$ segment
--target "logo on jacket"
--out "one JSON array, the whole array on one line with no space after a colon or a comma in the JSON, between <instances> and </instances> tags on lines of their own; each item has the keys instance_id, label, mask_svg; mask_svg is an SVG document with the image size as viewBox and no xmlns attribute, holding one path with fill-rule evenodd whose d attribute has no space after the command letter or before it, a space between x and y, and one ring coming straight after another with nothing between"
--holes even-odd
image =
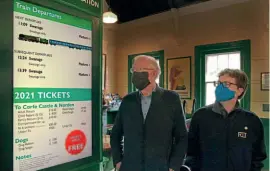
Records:
<instances>
[{"instance_id":1,"label":"logo on jacket","mask_svg":"<svg viewBox=\"0 0 270 171\"><path fill-rule=\"evenodd\" d=\"M241 138L247 138L247 133L245 132L238 132L238 137Z\"/></svg>"}]
</instances>

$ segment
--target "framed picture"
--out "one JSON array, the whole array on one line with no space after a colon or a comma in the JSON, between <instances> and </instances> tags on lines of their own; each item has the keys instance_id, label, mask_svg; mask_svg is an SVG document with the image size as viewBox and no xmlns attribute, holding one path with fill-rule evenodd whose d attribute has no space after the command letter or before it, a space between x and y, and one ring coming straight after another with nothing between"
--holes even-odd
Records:
<instances>
[{"instance_id":1,"label":"framed picture","mask_svg":"<svg viewBox=\"0 0 270 171\"><path fill-rule=\"evenodd\" d=\"M269 72L262 72L261 75L261 90L264 91L269 91L269 76L270 78Z\"/></svg>"},{"instance_id":2,"label":"framed picture","mask_svg":"<svg viewBox=\"0 0 270 171\"><path fill-rule=\"evenodd\" d=\"M102 90L105 90L106 88L106 54L103 54L102 57Z\"/></svg>"},{"instance_id":3,"label":"framed picture","mask_svg":"<svg viewBox=\"0 0 270 171\"><path fill-rule=\"evenodd\" d=\"M181 99L191 99L191 84L191 56L187 56L189 57L183 57L171 58L167 59L167 89L175 91L180 94Z\"/></svg>"}]
</instances>

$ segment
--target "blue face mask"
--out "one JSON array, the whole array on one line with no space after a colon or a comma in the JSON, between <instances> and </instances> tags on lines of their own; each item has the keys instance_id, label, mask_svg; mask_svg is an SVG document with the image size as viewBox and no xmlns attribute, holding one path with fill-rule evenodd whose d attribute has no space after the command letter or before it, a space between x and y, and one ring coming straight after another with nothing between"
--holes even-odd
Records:
<instances>
[{"instance_id":1,"label":"blue face mask","mask_svg":"<svg viewBox=\"0 0 270 171\"><path fill-rule=\"evenodd\" d=\"M216 100L217 102L221 102L230 100L234 98L235 96L235 92L233 91L221 84L219 84L216 88L215 92Z\"/></svg>"}]
</instances>

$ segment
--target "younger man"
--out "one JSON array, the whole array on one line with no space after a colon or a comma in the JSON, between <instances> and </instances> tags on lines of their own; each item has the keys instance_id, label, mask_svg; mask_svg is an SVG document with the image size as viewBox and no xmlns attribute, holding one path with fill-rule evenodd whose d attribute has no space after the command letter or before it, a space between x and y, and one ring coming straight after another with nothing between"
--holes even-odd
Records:
<instances>
[{"instance_id":1,"label":"younger man","mask_svg":"<svg viewBox=\"0 0 270 171\"><path fill-rule=\"evenodd\" d=\"M219 81L215 83L216 87L215 93L216 101L214 104L204 107L195 112L190 125L188 139L188 148L186 164L187 165L192 168L192 171L261 171L263 165L262 161L266 158L266 153L264 141L264 131L263 126L258 116L251 112L240 108L239 101L244 95L247 89L248 79L247 75L242 71L235 69L225 69L219 73Z\"/></svg>"}]
</instances>

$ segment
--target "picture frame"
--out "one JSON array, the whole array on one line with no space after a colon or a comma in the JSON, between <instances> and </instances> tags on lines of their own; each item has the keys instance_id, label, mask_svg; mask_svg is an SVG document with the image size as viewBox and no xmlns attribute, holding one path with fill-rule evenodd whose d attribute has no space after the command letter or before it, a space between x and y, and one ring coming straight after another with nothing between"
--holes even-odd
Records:
<instances>
[{"instance_id":1,"label":"picture frame","mask_svg":"<svg viewBox=\"0 0 270 171\"><path fill-rule=\"evenodd\" d=\"M181 99L191 99L192 97L192 75L191 60L191 56L186 56L188 57L184 57L168 58L167 61L167 66L166 64L167 70L167 89L170 90L177 92L180 95Z\"/></svg>"},{"instance_id":2,"label":"picture frame","mask_svg":"<svg viewBox=\"0 0 270 171\"><path fill-rule=\"evenodd\" d=\"M261 75L261 91L269 91L270 87L269 89L269 83L270 73L268 72L262 72Z\"/></svg>"},{"instance_id":3,"label":"picture frame","mask_svg":"<svg viewBox=\"0 0 270 171\"><path fill-rule=\"evenodd\" d=\"M107 61L106 62L107 58L106 60L107 56L106 54L102 54L102 90L105 91L106 89L106 63Z\"/></svg>"}]
</instances>

